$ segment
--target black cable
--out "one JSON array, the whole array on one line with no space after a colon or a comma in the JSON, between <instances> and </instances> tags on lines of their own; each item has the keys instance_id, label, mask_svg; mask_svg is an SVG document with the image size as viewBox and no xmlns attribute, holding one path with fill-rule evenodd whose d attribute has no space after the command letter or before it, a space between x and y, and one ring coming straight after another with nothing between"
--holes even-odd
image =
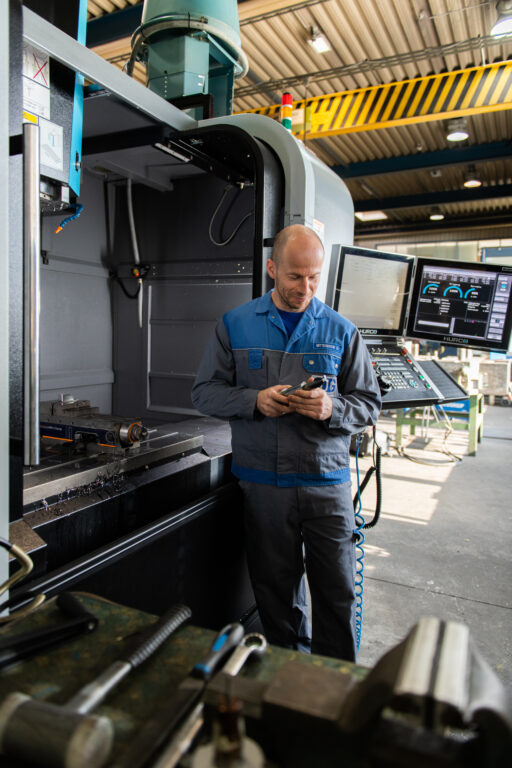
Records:
<instances>
[{"instance_id":1,"label":"black cable","mask_svg":"<svg viewBox=\"0 0 512 768\"><path fill-rule=\"evenodd\" d=\"M354 511L355 511L360 500L361 495L365 489L373 474L376 473L376 507L372 520L362 526L363 529L371 528L376 525L380 517L382 501L382 489L381 460L382 450L375 440L376 431L374 426L373 433L373 453L374 465L370 466L366 473L364 478L353 500ZM360 434L356 437L360 439Z\"/></svg>"},{"instance_id":2,"label":"black cable","mask_svg":"<svg viewBox=\"0 0 512 768\"><path fill-rule=\"evenodd\" d=\"M375 466L371 466L367 471L363 480L360 486L359 491L354 497L353 502L355 508L359 498L359 495L362 494L368 483L372 475L375 471Z\"/></svg>"},{"instance_id":3,"label":"black cable","mask_svg":"<svg viewBox=\"0 0 512 768\"><path fill-rule=\"evenodd\" d=\"M376 525L379 519L381 510L382 500L382 488L381 465L381 458L382 450L380 446L376 445L375 467L371 468L375 469L376 477L376 508L372 520L364 525L364 529L372 528Z\"/></svg>"},{"instance_id":4,"label":"black cable","mask_svg":"<svg viewBox=\"0 0 512 768\"><path fill-rule=\"evenodd\" d=\"M220 200L211 217L209 225L209 238L212 243L217 246L224 246L231 242L239 230L242 225L250 216L254 215L254 212L252 211L245 215L226 240L219 242L214 239L212 231L214 221L221 206L228 192L232 187L234 185L227 185L224 190Z\"/></svg>"},{"instance_id":5,"label":"black cable","mask_svg":"<svg viewBox=\"0 0 512 768\"><path fill-rule=\"evenodd\" d=\"M127 298L132 299L137 299L141 288L141 284L139 281L138 285L137 290L134 295L128 292L121 279L117 274L113 271L112 276L120 286L123 292Z\"/></svg>"}]
</instances>

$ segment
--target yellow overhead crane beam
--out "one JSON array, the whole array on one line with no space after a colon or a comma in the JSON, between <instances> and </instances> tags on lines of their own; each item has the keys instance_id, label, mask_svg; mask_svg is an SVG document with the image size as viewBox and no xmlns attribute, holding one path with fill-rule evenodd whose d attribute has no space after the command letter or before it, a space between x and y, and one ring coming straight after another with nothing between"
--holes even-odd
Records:
<instances>
[{"instance_id":1,"label":"yellow overhead crane beam","mask_svg":"<svg viewBox=\"0 0 512 768\"><path fill-rule=\"evenodd\" d=\"M492 64L348 91L293 102L292 132L304 138L320 138L333 135L377 129L508 109L512 109L512 60ZM280 104L243 112L262 114L277 119L280 115Z\"/></svg>"}]
</instances>

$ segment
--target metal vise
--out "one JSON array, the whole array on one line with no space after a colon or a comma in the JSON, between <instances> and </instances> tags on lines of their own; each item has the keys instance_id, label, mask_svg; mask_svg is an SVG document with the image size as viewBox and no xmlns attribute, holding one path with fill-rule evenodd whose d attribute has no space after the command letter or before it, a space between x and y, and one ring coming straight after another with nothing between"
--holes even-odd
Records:
<instances>
[{"instance_id":1,"label":"metal vise","mask_svg":"<svg viewBox=\"0 0 512 768\"><path fill-rule=\"evenodd\" d=\"M92 407L89 400L78 400L68 394L62 394L60 400L40 402L40 431L41 439L45 442L76 443L80 442L86 444L91 442L105 450L122 449L139 446L141 440L147 439L148 431L139 420L132 420L99 413L99 408Z\"/></svg>"}]
</instances>

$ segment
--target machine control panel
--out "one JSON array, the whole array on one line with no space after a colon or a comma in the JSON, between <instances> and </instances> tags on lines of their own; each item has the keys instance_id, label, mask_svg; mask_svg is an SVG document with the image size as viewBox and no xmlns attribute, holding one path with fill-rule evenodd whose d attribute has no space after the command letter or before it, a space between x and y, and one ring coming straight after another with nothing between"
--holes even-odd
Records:
<instances>
[{"instance_id":1,"label":"machine control panel","mask_svg":"<svg viewBox=\"0 0 512 768\"><path fill-rule=\"evenodd\" d=\"M436 404L444 399L442 394L419 363L400 342L390 339L383 340L375 339L367 340L365 339L376 375L381 389L383 409L409 407Z\"/></svg>"}]
</instances>

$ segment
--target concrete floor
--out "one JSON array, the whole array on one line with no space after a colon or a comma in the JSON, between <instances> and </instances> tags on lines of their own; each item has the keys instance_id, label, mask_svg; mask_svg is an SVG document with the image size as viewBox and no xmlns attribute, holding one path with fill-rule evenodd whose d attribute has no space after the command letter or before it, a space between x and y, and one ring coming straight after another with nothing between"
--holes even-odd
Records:
<instances>
[{"instance_id":1,"label":"concrete floor","mask_svg":"<svg viewBox=\"0 0 512 768\"><path fill-rule=\"evenodd\" d=\"M511 519L512 501L512 407L486 407L482 441L475 456L467 456L468 432L453 432L446 441L448 449L464 459L460 462L446 464L448 457L439 452L443 445L441 429L430 429L429 434L433 439L423 449L406 434L406 452L420 461L432 462L433 466L413 462L398 455L394 448L382 458L383 497L381 517L376 527L366 531L363 628L358 664L371 667L386 651L399 642L422 615L467 623L475 646L508 689L512 690L512 567L511 563L512 541ZM367 521L372 518L375 502L375 486L373 478L362 496L363 512ZM382 418L378 427L392 436L394 445L395 426L392 418ZM361 480L372 459L360 458ZM355 488L355 470L352 479Z\"/></svg>"}]
</instances>

